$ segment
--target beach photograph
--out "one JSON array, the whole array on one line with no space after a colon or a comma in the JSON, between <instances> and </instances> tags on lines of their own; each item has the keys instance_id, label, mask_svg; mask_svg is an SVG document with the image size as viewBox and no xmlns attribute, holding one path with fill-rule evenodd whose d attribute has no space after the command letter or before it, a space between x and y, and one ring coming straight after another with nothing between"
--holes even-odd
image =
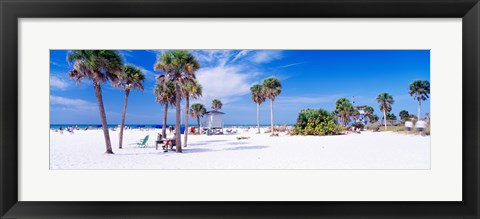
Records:
<instances>
[{"instance_id":1,"label":"beach photograph","mask_svg":"<svg viewBox=\"0 0 480 219\"><path fill-rule=\"evenodd\" d=\"M430 50L216 50L152 49L148 50L50 50L50 126L49 165L51 170L330 170L425 170L431 168L430 57Z\"/></svg>"}]
</instances>

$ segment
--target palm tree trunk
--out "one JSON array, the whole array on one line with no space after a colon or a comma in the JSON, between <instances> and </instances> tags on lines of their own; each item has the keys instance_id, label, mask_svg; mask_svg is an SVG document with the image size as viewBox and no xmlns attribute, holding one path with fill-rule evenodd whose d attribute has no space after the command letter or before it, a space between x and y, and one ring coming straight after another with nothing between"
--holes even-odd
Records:
<instances>
[{"instance_id":1,"label":"palm tree trunk","mask_svg":"<svg viewBox=\"0 0 480 219\"><path fill-rule=\"evenodd\" d=\"M125 96L123 110L121 122L120 126L119 137L119 149L122 149L123 137L123 135L125 120L126 113L128 98L130 91L130 89L126 89L125 92Z\"/></svg>"},{"instance_id":2,"label":"palm tree trunk","mask_svg":"<svg viewBox=\"0 0 480 219\"><path fill-rule=\"evenodd\" d=\"M261 133L260 128L260 105L261 104L257 103L257 123L258 133Z\"/></svg>"},{"instance_id":3,"label":"palm tree trunk","mask_svg":"<svg viewBox=\"0 0 480 219\"><path fill-rule=\"evenodd\" d=\"M164 114L163 118L162 131L162 137L164 138L168 137L166 135L167 117L168 107L168 103L165 103Z\"/></svg>"},{"instance_id":4,"label":"palm tree trunk","mask_svg":"<svg viewBox=\"0 0 480 219\"><path fill-rule=\"evenodd\" d=\"M417 116L418 120L420 120L421 108L421 100L418 100L418 112Z\"/></svg>"},{"instance_id":5,"label":"palm tree trunk","mask_svg":"<svg viewBox=\"0 0 480 219\"><path fill-rule=\"evenodd\" d=\"M189 102L189 98L187 95L186 99L185 108L185 127L184 142L184 146L187 147L187 143L188 133L189 129L188 131L188 116Z\"/></svg>"},{"instance_id":6,"label":"palm tree trunk","mask_svg":"<svg viewBox=\"0 0 480 219\"><path fill-rule=\"evenodd\" d=\"M198 132L199 133L201 133L200 121L200 117L199 116L195 117L197 118Z\"/></svg>"},{"instance_id":7,"label":"palm tree trunk","mask_svg":"<svg viewBox=\"0 0 480 219\"><path fill-rule=\"evenodd\" d=\"M98 103L100 115L102 122L102 127L104 135L106 146L106 153L109 154L113 154L113 149L112 151L111 143L109 135L108 126L106 118L106 114L104 108L102 93L100 84L95 82L94 81L94 86L96 97Z\"/></svg>"},{"instance_id":8,"label":"palm tree trunk","mask_svg":"<svg viewBox=\"0 0 480 219\"><path fill-rule=\"evenodd\" d=\"M271 126L272 136L274 133L274 124L273 119L274 121L273 108L273 101L271 98L270 102L270 106L271 110L270 109L271 113Z\"/></svg>"},{"instance_id":9,"label":"palm tree trunk","mask_svg":"<svg viewBox=\"0 0 480 219\"><path fill-rule=\"evenodd\" d=\"M181 135L181 120L180 122L181 114L181 108L180 101L181 95L180 86L177 81L176 85L175 83L176 98L175 96L176 106L176 124L175 131L176 147L176 151L177 153L181 153L182 152Z\"/></svg>"},{"instance_id":10,"label":"palm tree trunk","mask_svg":"<svg viewBox=\"0 0 480 219\"><path fill-rule=\"evenodd\" d=\"M384 122L385 130L387 130L387 125L386 121L387 123L386 111L385 110L383 111L384 115Z\"/></svg>"}]
</instances>

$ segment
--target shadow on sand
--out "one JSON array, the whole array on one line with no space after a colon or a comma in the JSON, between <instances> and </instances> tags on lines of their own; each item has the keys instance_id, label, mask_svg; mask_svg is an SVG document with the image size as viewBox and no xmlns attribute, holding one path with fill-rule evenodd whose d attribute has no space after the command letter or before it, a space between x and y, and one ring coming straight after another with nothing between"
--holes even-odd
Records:
<instances>
[{"instance_id":1,"label":"shadow on sand","mask_svg":"<svg viewBox=\"0 0 480 219\"><path fill-rule=\"evenodd\" d=\"M193 143L189 143L188 145L194 146L207 145L213 143L223 142L227 142L227 140L210 140L208 141L201 141Z\"/></svg>"},{"instance_id":2,"label":"shadow on sand","mask_svg":"<svg viewBox=\"0 0 480 219\"><path fill-rule=\"evenodd\" d=\"M264 149L269 147L267 146L238 146L240 147L227 148L224 150L245 150L260 149Z\"/></svg>"},{"instance_id":3,"label":"shadow on sand","mask_svg":"<svg viewBox=\"0 0 480 219\"><path fill-rule=\"evenodd\" d=\"M215 152L215 150L204 148L183 148L183 152L186 153L195 153L210 152Z\"/></svg>"},{"instance_id":4,"label":"shadow on sand","mask_svg":"<svg viewBox=\"0 0 480 219\"><path fill-rule=\"evenodd\" d=\"M258 146L254 145L248 146L251 142L244 141L240 141L234 142L227 140L209 140L205 141L202 141L188 144L187 148L183 147L183 153L196 153L211 152L232 151L241 150L245 150L264 149L269 147L267 146ZM124 153L117 153L114 155L144 155L165 154L160 146L158 150L145 152L145 153L140 152ZM209 146L213 148L205 148L201 147L214 143L226 142L218 147L226 147L221 149L215 149L211 146ZM120 149L124 152L129 151L127 150L142 148L146 149L151 148L155 148L155 146L149 145L145 147L137 147L133 146L129 147L124 147L124 149ZM167 151L170 153L172 152L175 153L175 148L172 150ZM233 147L227 147L231 145Z\"/></svg>"},{"instance_id":5,"label":"shadow on sand","mask_svg":"<svg viewBox=\"0 0 480 219\"><path fill-rule=\"evenodd\" d=\"M184 152L187 153L192 153L211 152L231 151L240 150L245 150L264 149L269 147L267 146L238 146L236 147L229 147L217 150L215 150L207 148L196 148L198 147L190 148L184 148ZM246 142L237 142L233 143L228 143L225 145L242 145L249 144Z\"/></svg>"}]
</instances>

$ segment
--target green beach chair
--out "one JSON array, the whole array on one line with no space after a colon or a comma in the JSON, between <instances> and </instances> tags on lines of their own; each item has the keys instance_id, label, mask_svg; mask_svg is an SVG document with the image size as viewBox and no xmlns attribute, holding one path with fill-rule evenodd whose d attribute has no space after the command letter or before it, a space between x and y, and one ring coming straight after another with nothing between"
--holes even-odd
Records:
<instances>
[{"instance_id":1,"label":"green beach chair","mask_svg":"<svg viewBox=\"0 0 480 219\"><path fill-rule=\"evenodd\" d=\"M149 135L146 135L145 138L139 140L138 142L134 143L134 145L138 145L140 147L147 147L147 143L149 138Z\"/></svg>"}]
</instances>

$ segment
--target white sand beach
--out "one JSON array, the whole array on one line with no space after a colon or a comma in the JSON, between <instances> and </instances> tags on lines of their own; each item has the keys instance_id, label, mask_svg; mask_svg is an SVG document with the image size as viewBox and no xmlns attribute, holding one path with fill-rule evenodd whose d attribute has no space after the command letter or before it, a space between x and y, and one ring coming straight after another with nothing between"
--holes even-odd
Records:
<instances>
[{"instance_id":1,"label":"white sand beach","mask_svg":"<svg viewBox=\"0 0 480 219\"><path fill-rule=\"evenodd\" d=\"M214 135L210 136L202 135L189 135L188 142L188 147L183 149L183 153L176 153L172 150L166 153L160 149L155 151L155 141L160 129L145 131L131 129L124 132L124 149L118 149L118 131L110 131L114 155L104 154L105 148L102 130L79 130L72 134L66 132L62 133L50 131L50 169L57 169L430 169L430 136L408 135L390 132L374 132L366 131L359 134L353 134L334 136L290 136L283 134L277 137L271 137L267 134L255 134L256 129L245 130L241 129L235 134ZM148 147L144 148L129 144L136 142L149 134ZM236 136L247 136L251 139L237 140Z\"/></svg>"}]
</instances>

